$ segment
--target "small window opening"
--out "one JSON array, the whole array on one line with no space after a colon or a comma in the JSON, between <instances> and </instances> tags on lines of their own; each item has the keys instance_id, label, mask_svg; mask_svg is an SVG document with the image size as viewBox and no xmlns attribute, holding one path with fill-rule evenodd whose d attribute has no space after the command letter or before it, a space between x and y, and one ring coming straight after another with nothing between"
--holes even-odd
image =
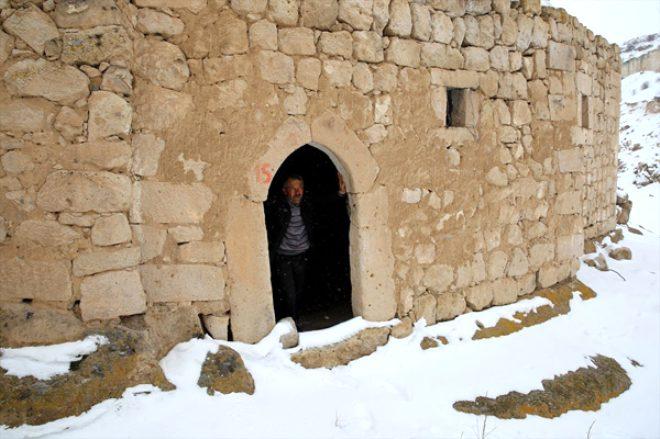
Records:
<instances>
[{"instance_id":1,"label":"small window opening","mask_svg":"<svg viewBox=\"0 0 660 439\"><path fill-rule=\"evenodd\" d=\"M447 100L446 123L446 127L466 127L466 101L465 97L466 93L466 89L447 89Z\"/></svg>"},{"instance_id":2,"label":"small window opening","mask_svg":"<svg viewBox=\"0 0 660 439\"><path fill-rule=\"evenodd\" d=\"M583 128L590 129L589 116L589 100L588 96L582 94L581 99L581 127Z\"/></svg>"}]
</instances>

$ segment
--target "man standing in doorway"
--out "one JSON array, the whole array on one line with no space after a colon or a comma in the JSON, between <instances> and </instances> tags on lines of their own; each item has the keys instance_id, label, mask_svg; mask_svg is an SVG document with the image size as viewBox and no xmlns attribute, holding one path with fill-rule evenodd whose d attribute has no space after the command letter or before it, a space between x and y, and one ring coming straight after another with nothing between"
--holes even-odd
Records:
<instances>
[{"instance_id":1,"label":"man standing in doorway","mask_svg":"<svg viewBox=\"0 0 660 439\"><path fill-rule=\"evenodd\" d=\"M299 316L300 299L305 289L307 273L310 261L310 251L317 239L316 233L323 233L316 229L315 212L311 203L304 199L304 179L299 175L290 175L285 181L282 188L283 196L267 205L269 245L272 265L274 286L278 291L276 295L282 302L274 304L283 318L289 316L296 320ZM346 191L345 184L340 173L338 172L339 197L344 198Z\"/></svg>"}]
</instances>

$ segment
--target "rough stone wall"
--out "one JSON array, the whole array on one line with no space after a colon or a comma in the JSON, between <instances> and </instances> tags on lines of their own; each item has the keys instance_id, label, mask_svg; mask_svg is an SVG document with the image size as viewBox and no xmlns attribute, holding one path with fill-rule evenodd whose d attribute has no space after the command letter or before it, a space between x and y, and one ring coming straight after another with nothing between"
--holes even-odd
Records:
<instances>
[{"instance_id":1,"label":"rough stone wall","mask_svg":"<svg viewBox=\"0 0 660 439\"><path fill-rule=\"evenodd\" d=\"M157 304L190 306L223 334L233 314L253 312L249 301L232 300L250 277L259 259L235 250L241 242L265 238L262 217L232 219L232 206L248 198L254 181L267 185L276 169L261 160L278 141L299 138L281 127L296 126L325 148L347 174L352 205L357 211L350 232L394 258L380 267L382 282L365 290L385 289L400 316L425 317L428 323L450 318L469 310L513 302L522 295L574 275L585 237L601 234L614 227L620 66L619 51L561 10L541 8L538 1L476 0L192 0L84 0L28 2L1 0L0 66L0 302L24 301L71 311L87 323L138 314ZM449 89L462 89L453 119L459 126L446 127ZM239 338L257 340L271 324L272 306L261 304L263 328ZM353 259L373 257L368 246L351 250ZM372 224L371 216L384 208L385 224Z\"/></svg>"},{"instance_id":2,"label":"rough stone wall","mask_svg":"<svg viewBox=\"0 0 660 439\"><path fill-rule=\"evenodd\" d=\"M623 78L642 71L660 71L660 48L657 48L638 57L630 59L622 64L621 71L621 76Z\"/></svg>"}]
</instances>

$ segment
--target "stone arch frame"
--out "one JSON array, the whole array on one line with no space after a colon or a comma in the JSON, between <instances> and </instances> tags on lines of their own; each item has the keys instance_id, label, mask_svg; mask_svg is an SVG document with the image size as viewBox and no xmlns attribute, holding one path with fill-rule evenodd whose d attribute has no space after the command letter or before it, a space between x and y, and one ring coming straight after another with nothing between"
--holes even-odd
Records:
<instances>
[{"instance_id":1,"label":"stone arch frame","mask_svg":"<svg viewBox=\"0 0 660 439\"><path fill-rule=\"evenodd\" d=\"M274 326L275 320L263 202L267 199L269 186L277 170L290 154L305 144L309 144L325 152L344 177L349 198L350 214L349 248L353 314L374 321L384 321L394 317L396 310L395 290L393 273L394 267L390 232L387 225L388 199L385 187L374 184L380 168L368 149L342 119L328 111L313 120L310 127L303 119L291 117L282 124L268 143L268 148L255 162L247 174L246 193L240 194L230 202L226 241L227 261L230 285L231 327L235 340L254 343L264 337Z\"/></svg>"}]
</instances>

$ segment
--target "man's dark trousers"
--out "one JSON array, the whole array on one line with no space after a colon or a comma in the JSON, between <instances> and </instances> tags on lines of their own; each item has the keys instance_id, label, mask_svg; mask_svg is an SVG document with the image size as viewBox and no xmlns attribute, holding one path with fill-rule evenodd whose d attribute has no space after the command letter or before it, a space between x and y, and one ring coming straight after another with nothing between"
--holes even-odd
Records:
<instances>
[{"instance_id":1,"label":"man's dark trousers","mask_svg":"<svg viewBox=\"0 0 660 439\"><path fill-rule=\"evenodd\" d=\"M300 300L304 293L306 278L306 274L309 262L309 258L308 251L297 255L288 255L276 254L274 258L275 270L275 278L278 289L280 293L275 297L279 297L282 302L278 307L282 312L282 317L291 317L295 320L299 318L298 311L299 313Z\"/></svg>"}]
</instances>

